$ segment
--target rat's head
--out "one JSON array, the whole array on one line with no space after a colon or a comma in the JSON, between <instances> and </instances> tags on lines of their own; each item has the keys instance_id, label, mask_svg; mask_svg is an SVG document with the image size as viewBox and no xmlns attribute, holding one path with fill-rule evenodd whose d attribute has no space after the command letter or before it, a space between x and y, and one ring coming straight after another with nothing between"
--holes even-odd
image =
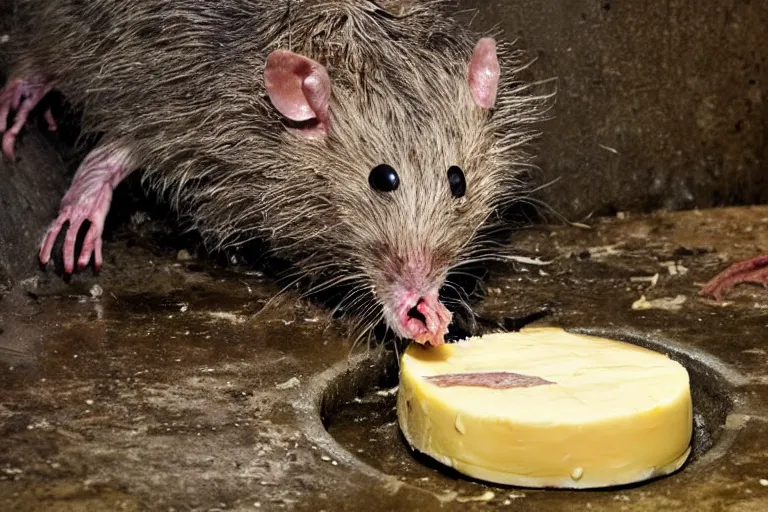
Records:
<instances>
[{"instance_id":1,"label":"rat's head","mask_svg":"<svg viewBox=\"0 0 768 512\"><path fill-rule=\"evenodd\" d=\"M388 326L398 335L424 343L441 344L452 316L437 297L451 268L474 256L478 232L517 181L519 171L514 168L514 147L525 134L519 130L520 112L516 127L508 119L514 112L513 87L500 91L500 69L495 40L482 37L462 59L454 56L453 62L429 52L368 67L366 74L325 67L313 59L281 49L268 56L265 72L266 89L273 106L295 126L289 130L286 154L296 164L301 182L292 185L318 197L306 218L296 217L294 228L302 231L302 236L291 236L292 240L314 238L308 265L315 265L317 258L325 258L321 266L343 262L330 282L353 280L361 284L358 291L372 292ZM517 127L517 140L507 132Z\"/></svg>"}]
</instances>

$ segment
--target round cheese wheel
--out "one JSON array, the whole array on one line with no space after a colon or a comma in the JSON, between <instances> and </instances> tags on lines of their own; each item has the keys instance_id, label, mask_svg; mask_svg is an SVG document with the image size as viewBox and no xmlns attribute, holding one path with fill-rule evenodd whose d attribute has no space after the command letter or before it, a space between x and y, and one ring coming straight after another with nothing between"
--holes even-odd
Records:
<instances>
[{"instance_id":1,"label":"round cheese wheel","mask_svg":"<svg viewBox=\"0 0 768 512\"><path fill-rule=\"evenodd\" d=\"M470 477L496 483L528 487L597 488L638 482L678 470L688 458L692 433L692 405L688 373L683 366L660 353L618 341L570 333L556 328L537 328L519 332L494 334L435 347L411 344L401 357L397 407L399 426L411 447Z\"/></svg>"}]
</instances>

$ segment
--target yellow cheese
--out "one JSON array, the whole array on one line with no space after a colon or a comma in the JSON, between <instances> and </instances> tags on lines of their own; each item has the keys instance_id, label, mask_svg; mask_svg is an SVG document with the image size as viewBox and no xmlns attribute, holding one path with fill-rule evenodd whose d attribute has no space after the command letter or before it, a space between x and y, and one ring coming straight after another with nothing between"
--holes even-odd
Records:
<instances>
[{"instance_id":1,"label":"yellow cheese","mask_svg":"<svg viewBox=\"0 0 768 512\"><path fill-rule=\"evenodd\" d=\"M637 482L676 471L689 458L692 429L692 405L688 373L684 367L660 353L617 341L568 333L557 328L541 328L512 333L494 334L436 347L413 344L402 354L397 406L399 426L411 447L471 477L496 483L529 487L594 488Z\"/></svg>"}]
</instances>

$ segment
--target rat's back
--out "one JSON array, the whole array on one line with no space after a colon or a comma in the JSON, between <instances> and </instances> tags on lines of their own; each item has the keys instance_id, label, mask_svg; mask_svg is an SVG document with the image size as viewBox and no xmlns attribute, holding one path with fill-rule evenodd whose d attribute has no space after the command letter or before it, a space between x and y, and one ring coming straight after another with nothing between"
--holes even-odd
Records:
<instances>
[{"instance_id":1,"label":"rat's back","mask_svg":"<svg viewBox=\"0 0 768 512\"><path fill-rule=\"evenodd\" d=\"M231 0L224 2L210 2L199 0L15 0L13 31L3 50L6 68L12 76L52 83L73 106L82 107L84 130L112 133L139 140L158 123L154 113L161 112L172 118L177 107L183 107L185 114L184 130L197 120L189 117L191 104L200 107L200 122L208 113L208 105L223 100L218 89L225 74L230 90L245 85L236 83L238 76L231 71L247 64L253 71L251 86L258 87L258 76L267 44L281 28L276 21L287 3L258 0ZM163 130L173 128L170 122Z\"/></svg>"}]
</instances>

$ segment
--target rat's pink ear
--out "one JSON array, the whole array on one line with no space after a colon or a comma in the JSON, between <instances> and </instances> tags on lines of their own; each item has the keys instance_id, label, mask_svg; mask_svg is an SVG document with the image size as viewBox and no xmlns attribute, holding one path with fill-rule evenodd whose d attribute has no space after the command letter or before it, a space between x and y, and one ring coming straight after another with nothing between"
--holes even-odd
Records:
<instances>
[{"instance_id":1,"label":"rat's pink ear","mask_svg":"<svg viewBox=\"0 0 768 512\"><path fill-rule=\"evenodd\" d=\"M496 53L496 43L494 39L489 37L483 37L476 44L469 64L468 75L468 81L474 101L479 107L489 109L493 107L495 103L500 73L500 68Z\"/></svg>"},{"instance_id":2,"label":"rat's pink ear","mask_svg":"<svg viewBox=\"0 0 768 512\"><path fill-rule=\"evenodd\" d=\"M298 130L302 134L306 136L324 135L328 133L329 125L329 103L331 91L330 79L324 66L311 59L286 50L275 50L268 56L264 73L266 90L274 107L285 117L296 122L316 120L316 124L311 127Z\"/></svg>"}]
</instances>

